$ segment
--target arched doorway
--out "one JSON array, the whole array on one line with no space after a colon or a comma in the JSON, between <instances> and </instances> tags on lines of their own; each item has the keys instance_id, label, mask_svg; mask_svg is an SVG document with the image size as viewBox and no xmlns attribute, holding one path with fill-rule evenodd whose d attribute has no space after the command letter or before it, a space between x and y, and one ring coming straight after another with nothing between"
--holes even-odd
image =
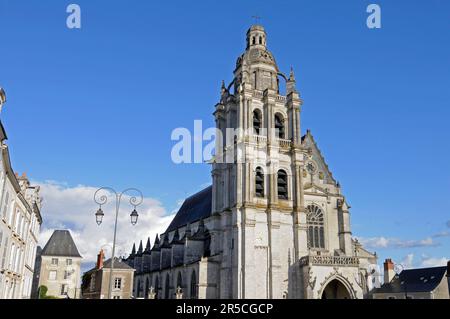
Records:
<instances>
[{"instance_id":1,"label":"arched doorway","mask_svg":"<svg viewBox=\"0 0 450 319\"><path fill-rule=\"evenodd\" d=\"M341 281L335 279L331 281L330 281L323 290L322 294L321 299L352 299L350 292L348 290Z\"/></svg>"}]
</instances>

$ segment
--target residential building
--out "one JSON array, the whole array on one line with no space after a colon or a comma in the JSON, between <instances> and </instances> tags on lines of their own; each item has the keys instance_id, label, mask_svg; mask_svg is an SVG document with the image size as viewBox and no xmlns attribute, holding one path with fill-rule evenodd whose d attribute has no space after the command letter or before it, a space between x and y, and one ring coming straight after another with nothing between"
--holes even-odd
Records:
<instances>
[{"instance_id":1,"label":"residential building","mask_svg":"<svg viewBox=\"0 0 450 319\"><path fill-rule=\"evenodd\" d=\"M40 267L39 282L32 295L39 294L39 290L43 285L48 289L46 295L61 298L69 298L76 299L80 297L80 281L81 275L80 271L82 258L70 233L68 230L55 230L43 249L40 255Z\"/></svg>"},{"instance_id":2,"label":"residential building","mask_svg":"<svg viewBox=\"0 0 450 319\"><path fill-rule=\"evenodd\" d=\"M423 268L409 269L402 270L398 275L394 270L394 264L391 259L387 259L384 264L384 283L380 288L376 289L372 292L373 299L450 299L450 261L447 262L447 266Z\"/></svg>"},{"instance_id":3,"label":"residential building","mask_svg":"<svg viewBox=\"0 0 450 319\"><path fill-rule=\"evenodd\" d=\"M6 143L7 137L3 124L0 120L0 244L0 299L13 299L30 298L36 250L42 221L40 210L41 206L40 191L39 186L32 186L25 174L19 177L12 168L10 159L9 148ZM6 100L6 94L0 87L0 112Z\"/></svg>"},{"instance_id":4,"label":"residential building","mask_svg":"<svg viewBox=\"0 0 450 319\"><path fill-rule=\"evenodd\" d=\"M82 290L82 299L104 299L108 298L111 269L111 259L104 261L104 253L101 249L97 259L96 267L88 271L83 275ZM111 299L129 299L133 297L133 289L134 269L125 263L120 259L116 257L114 260L114 267L112 276L113 284L111 295Z\"/></svg>"}]
</instances>

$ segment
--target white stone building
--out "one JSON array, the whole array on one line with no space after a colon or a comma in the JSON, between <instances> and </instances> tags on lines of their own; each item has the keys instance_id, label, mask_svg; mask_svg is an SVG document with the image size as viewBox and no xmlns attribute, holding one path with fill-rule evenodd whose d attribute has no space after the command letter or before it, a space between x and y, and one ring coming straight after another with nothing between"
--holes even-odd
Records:
<instances>
[{"instance_id":1,"label":"white stone building","mask_svg":"<svg viewBox=\"0 0 450 319\"><path fill-rule=\"evenodd\" d=\"M135 268L135 297L172 298L365 298L370 288L369 264L376 263L377 256L364 250L358 242L352 239L350 224L350 208L338 182L334 178L310 131L301 136L301 109L303 103L297 90L293 70L288 77L279 70L273 55L267 48L267 36L263 26L255 25L248 30L246 50L237 60L233 81L227 86L223 83L220 102L215 106L216 127L224 137L217 139L215 160L212 165L212 185L187 199L164 234L151 246L148 240L145 250L142 245L128 257L127 262ZM287 92L281 92L281 87L285 87Z\"/></svg>"},{"instance_id":2,"label":"white stone building","mask_svg":"<svg viewBox=\"0 0 450 319\"><path fill-rule=\"evenodd\" d=\"M31 186L25 174L19 177L12 170L9 154L9 149L6 143L6 134L2 123L0 122L0 234L0 299L10 299L29 298L30 296L34 267L35 257L38 239L42 222L40 211L41 201L39 195L39 186ZM0 88L0 111L6 99L4 91Z\"/></svg>"}]
</instances>

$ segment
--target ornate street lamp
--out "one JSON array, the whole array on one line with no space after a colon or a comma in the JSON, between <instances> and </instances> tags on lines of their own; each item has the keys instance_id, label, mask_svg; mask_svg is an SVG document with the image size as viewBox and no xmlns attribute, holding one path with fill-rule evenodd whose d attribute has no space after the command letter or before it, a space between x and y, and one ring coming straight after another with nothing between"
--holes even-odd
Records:
<instances>
[{"instance_id":1,"label":"ornate street lamp","mask_svg":"<svg viewBox=\"0 0 450 319\"><path fill-rule=\"evenodd\" d=\"M138 217L139 216L135 208L130 215L131 219L131 223L134 227L137 223Z\"/></svg>"},{"instance_id":2,"label":"ornate street lamp","mask_svg":"<svg viewBox=\"0 0 450 319\"><path fill-rule=\"evenodd\" d=\"M102 222L104 215L103 211L100 206L100 208L97 211L95 215L96 217L96 223L100 226Z\"/></svg>"},{"instance_id":3,"label":"ornate street lamp","mask_svg":"<svg viewBox=\"0 0 450 319\"><path fill-rule=\"evenodd\" d=\"M94 201L100 206L96 213L95 212L96 223L100 226L103 220L104 215L103 211L101 207L107 203L109 193L107 192L112 192L115 196L115 217L114 234L112 251L111 258L111 265L109 282L108 299L111 299L112 295L113 280L114 262L115 251L117 230L117 226L119 210L121 202L122 196L128 192L133 192L138 194L138 196L132 196L129 201L131 206L133 206L133 210L130 215L131 219L131 223L134 227L137 223L138 217L138 213L135 208L140 205L143 201L143 197L142 192L137 189L133 188L129 188L125 190L120 193L118 193L113 189L109 187L102 187L95 192L94 197ZM101 192L106 192L106 194L101 195Z\"/></svg>"}]
</instances>

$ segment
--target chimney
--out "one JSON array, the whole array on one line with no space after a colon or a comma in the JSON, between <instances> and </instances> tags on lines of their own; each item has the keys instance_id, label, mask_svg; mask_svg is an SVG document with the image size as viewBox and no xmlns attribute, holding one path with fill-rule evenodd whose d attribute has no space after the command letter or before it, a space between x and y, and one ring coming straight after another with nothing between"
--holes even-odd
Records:
<instances>
[{"instance_id":1,"label":"chimney","mask_svg":"<svg viewBox=\"0 0 450 319\"><path fill-rule=\"evenodd\" d=\"M394 264L391 259L386 259L384 263L384 283L387 284L391 282L395 275L394 266Z\"/></svg>"},{"instance_id":2,"label":"chimney","mask_svg":"<svg viewBox=\"0 0 450 319\"><path fill-rule=\"evenodd\" d=\"M98 269L102 269L103 267L104 256L104 252L103 249L101 249L97 257L97 261L96 268Z\"/></svg>"}]
</instances>

